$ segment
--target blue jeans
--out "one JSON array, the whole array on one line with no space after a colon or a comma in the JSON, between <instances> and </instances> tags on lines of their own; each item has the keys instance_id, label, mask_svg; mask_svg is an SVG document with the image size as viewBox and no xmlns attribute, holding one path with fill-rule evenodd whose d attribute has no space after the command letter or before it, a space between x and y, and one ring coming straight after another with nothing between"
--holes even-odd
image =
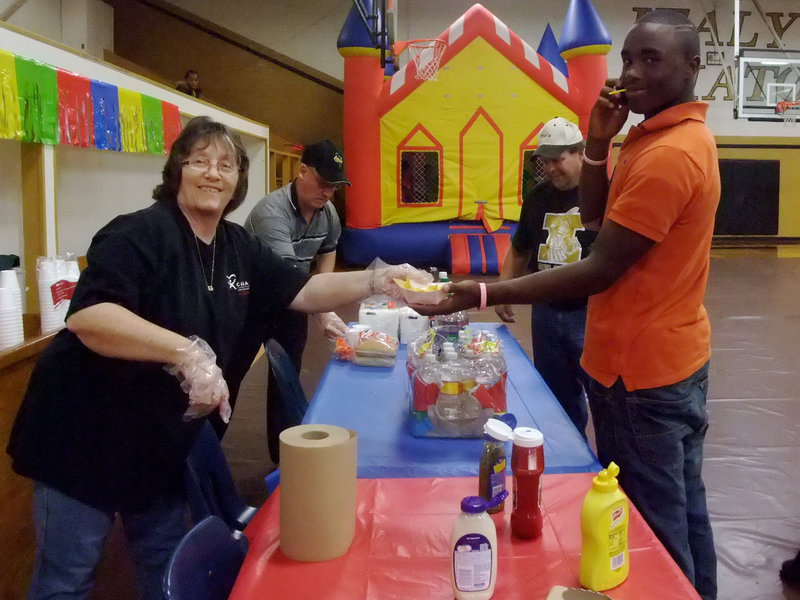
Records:
<instances>
[{"instance_id":1,"label":"blue jeans","mask_svg":"<svg viewBox=\"0 0 800 600\"><path fill-rule=\"evenodd\" d=\"M620 467L619 481L623 489L704 600L715 600L717 591L716 578L716 558L703 481L701 477L704 438L708 425L706 406L708 379L708 362L687 379L674 384L657 388L626 391L620 378L608 389L592 379L590 401L600 462L605 465L614 460Z\"/></svg>"},{"instance_id":2,"label":"blue jeans","mask_svg":"<svg viewBox=\"0 0 800 600\"><path fill-rule=\"evenodd\" d=\"M106 539L113 525L115 514L91 507L46 485L36 482L33 501L33 513L37 542L35 564L27 600L76 600L88 597ZM161 497L150 510L140 514L122 514L121 518L131 554L136 568L137 582L144 600L163 600L162 581L166 566L175 548L186 532L185 515L185 500L179 496Z\"/></svg>"},{"instance_id":3,"label":"blue jeans","mask_svg":"<svg viewBox=\"0 0 800 600\"><path fill-rule=\"evenodd\" d=\"M580 360L583 349L586 318L587 311L585 307L568 310L556 309L547 304L537 304L532 307L532 317L531 322L534 365L579 432L586 438L585 432L588 421L588 410L585 392L589 392L589 377L580 365Z\"/></svg>"}]
</instances>

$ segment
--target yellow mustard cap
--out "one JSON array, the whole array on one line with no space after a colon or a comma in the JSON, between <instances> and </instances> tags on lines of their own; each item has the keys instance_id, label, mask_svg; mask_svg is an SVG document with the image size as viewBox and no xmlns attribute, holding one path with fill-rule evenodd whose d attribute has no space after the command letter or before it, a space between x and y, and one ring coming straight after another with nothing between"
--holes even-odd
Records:
<instances>
[{"instance_id":1,"label":"yellow mustard cap","mask_svg":"<svg viewBox=\"0 0 800 600\"><path fill-rule=\"evenodd\" d=\"M593 489L600 492L612 492L618 489L618 483L617 476L619 473L619 467L612 461L608 466L608 468L600 471L593 479Z\"/></svg>"}]
</instances>

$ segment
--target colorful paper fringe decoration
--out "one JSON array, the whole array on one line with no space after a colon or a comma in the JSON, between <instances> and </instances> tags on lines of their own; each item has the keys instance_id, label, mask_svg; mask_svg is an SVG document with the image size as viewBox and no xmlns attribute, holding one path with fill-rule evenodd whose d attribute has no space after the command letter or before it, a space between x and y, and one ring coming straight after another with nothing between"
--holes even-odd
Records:
<instances>
[{"instance_id":1,"label":"colorful paper fringe decoration","mask_svg":"<svg viewBox=\"0 0 800 600\"><path fill-rule=\"evenodd\" d=\"M55 68L16 55L15 60L23 141L51 144L59 144L58 111L58 88Z\"/></svg>"},{"instance_id":2,"label":"colorful paper fringe decoration","mask_svg":"<svg viewBox=\"0 0 800 600\"><path fill-rule=\"evenodd\" d=\"M74 73L16 55L0 48L0 138L50 144L61 144L110 150L162 154L167 153L182 129L180 114L176 105L152 97L81 76Z\"/></svg>"},{"instance_id":3,"label":"colorful paper fringe decoration","mask_svg":"<svg viewBox=\"0 0 800 600\"><path fill-rule=\"evenodd\" d=\"M59 93L59 119L61 143L82 147L94 146L94 119L90 80L62 69L57 69L57 77Z\"/></svg>"},{"instance_id":4,"label":"colorful paper fringe decoration","mask_svg":"<svg viewBox=\"0 0 800 600\"><path fill-rule=\"evenodd\" d=\"M122 150L120 131L119 106L118 90L115 86L91 79L91 91L94 113L95 146L99 149Z\"/></svg>"},{"instance_id":5,"label":"colorful paper fringe decoration","mask_svg":"<svg viewBox=\"0 0 800 600\"><path fill-rule=\"evenodd\" d=\"M16 76L15 58L13 54L4 50L0 50L0 137L8 139L22 139L22 133L18 88Z\"/></svg>"}]
</instances>

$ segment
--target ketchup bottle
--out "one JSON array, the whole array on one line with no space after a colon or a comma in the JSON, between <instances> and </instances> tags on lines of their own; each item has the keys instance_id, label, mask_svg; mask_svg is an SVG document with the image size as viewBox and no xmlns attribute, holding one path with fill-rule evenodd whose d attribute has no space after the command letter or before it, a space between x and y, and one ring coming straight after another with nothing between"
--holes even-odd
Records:
<instances>
[{"instance_id":1,"label":"ketchup bottle","mask_svg":"<svg viewBox=\"0 0 800 600\"><path fill-rule=\"evenodd\" d=\"M539 430L527 427L519 427L514 430L514 438L511 464L513 479L513 508L510 520L511 530L516 537L524 539L531 539L541 535L543 520L541 509L541 476L544 470L543 435Z\"/></svg>"}]
</instances>

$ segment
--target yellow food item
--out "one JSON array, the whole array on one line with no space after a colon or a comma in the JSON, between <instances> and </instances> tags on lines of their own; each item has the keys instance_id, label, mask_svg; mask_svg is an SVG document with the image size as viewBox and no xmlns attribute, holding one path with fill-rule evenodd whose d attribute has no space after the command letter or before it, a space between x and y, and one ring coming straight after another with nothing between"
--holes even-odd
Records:
<instances>
[{"instance_id":1,"label":"yellow food item","mask_svg":"<svg viewBox=\"0 0 800 600\"><path fill-rule=\"evenodd\" d=\"M417 287L414 282L409 279L395 279L395 281L399 287L412 291L419 292L434 292L440 290L441 284L439 283L432 283L426 286L422 287Z\"/></svg>"}]
</instances>

